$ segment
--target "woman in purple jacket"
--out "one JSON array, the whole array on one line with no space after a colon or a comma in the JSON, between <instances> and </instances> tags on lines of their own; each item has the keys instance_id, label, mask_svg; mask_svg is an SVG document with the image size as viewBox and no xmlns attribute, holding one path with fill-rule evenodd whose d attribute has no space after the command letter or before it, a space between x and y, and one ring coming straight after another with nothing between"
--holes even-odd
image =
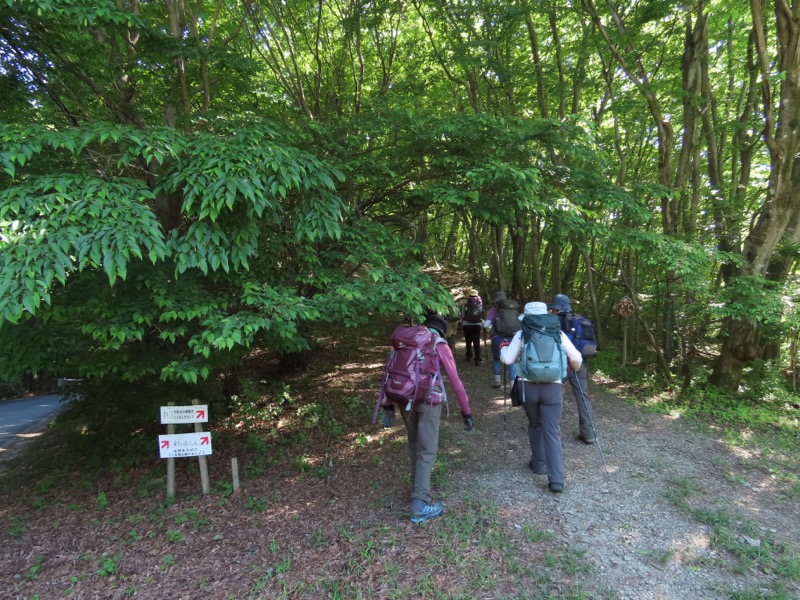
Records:
<instances>
[{"instance_id":1,"label":"woman in purple jacket","mask_svg":"<svg viewBox=\"0 0 800 600\"><path fill-rule=\"evenodd\" d=\"M407 430L411 473L413 485L411 505L411 522L420 523L440 515L444 508L442 502L433 502L431 492L431 475L438 451L439 427L442 408L442 403L433 404L422 401L416 401L409 412L402 410L402 414ZM454 358L451 350L446 342L435 344L441 370L446 374L460 406L465 431L471 431L474 425L467 393L458 375ZM427 316L424 325L443 340L446 329L446 322L442 316L435 314ZM394 419L394 408L384 408L383 415L384 426L389 426Z\"/></svg>"}]
</instances>

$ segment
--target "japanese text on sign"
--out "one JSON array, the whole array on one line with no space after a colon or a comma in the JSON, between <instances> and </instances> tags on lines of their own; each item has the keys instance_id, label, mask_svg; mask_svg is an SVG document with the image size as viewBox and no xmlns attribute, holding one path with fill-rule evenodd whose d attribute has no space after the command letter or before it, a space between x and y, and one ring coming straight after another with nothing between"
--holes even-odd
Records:
<instances>
[{"instance_id":1,"label":"japanese text on sign","mask_svg":"<svg viewBox=\"0 0 800 600\"><path fill-rule=\"evenodd\" d=\"M193 405L191 406L160 406L161 424L175 424L208 422L208 409L207 405Z\"/></svg>"},{"instance_id":2,"label":"japanese text on sign","mask_svg":"<svg viewBox=\"0 0 800 600\"><path fill-rule=\"evenodd\" d=\"M195 433L175 434L159 435L159 446L160 458L178 458L208 455L212 455L211 432L197 432Z\"/></svg>"}]
</instances>

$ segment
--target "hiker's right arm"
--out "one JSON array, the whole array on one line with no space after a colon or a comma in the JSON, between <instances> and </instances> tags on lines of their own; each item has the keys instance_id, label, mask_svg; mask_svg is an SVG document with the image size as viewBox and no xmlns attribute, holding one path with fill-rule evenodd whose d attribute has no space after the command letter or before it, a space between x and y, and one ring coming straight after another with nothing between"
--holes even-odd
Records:
<instances>
[{"instance_id":1,"label":"hiker's right arm","mask_svg":"<svg viewBox=\"0 0 800 600\"><path fill-rule=\"evenodd\" d=\"M468 397L465 388L458 375L455 360L451 351L447 344L441 343L436 345L436 351L439 357L441 368L442 366L455 393L463 415L471 415L471 410Z\"/></svg>"},{"instance_id":2,"label":"hiker's right arm","mask_svg":"<svg viewBox=\"0 0 800 600\"><path fill-rule=\"evenodd\" d=\"M511 365L517 360L522 348L522 330L517 331L509 344L501 343L500 348L500 358L503 363L507 365Z\"/></svg>"},{"instance_id":3,"label":"hiker's right arm","mask_svg":"<svg viewBox=\"0 0 800 600\"><path fill-rule=\"evenodd\" d=\"M482 325L483 327L487 329L491 328L493 322L496 316L497 309L493 305L485 315L485 320Z\"/></svg>"},{"instance_id":4,"label":"hiker's right arm","mask_svg":"<svg viewBox=\"0 0 800 600\"><path fill-rule=\"evenodd\" d=\"M562 346L566 351L569 365L572 369L572 370L577 372L581 367L583 360L582 356L572 343L567 335L562 330L561 335L561 340Z\"/></svg>"}]
</instances>

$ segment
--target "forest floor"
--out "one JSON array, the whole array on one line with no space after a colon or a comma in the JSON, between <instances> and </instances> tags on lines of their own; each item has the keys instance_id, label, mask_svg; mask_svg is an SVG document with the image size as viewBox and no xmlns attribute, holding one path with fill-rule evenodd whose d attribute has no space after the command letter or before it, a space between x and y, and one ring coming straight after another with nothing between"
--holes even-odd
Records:
<instances>
[{"instance_id":1,"label":"forest floor","mask_svg":"<svg viewBox=\"0 0 800 600\"><path fill-rule=\"evenodd\" d=\"M364 337L345 348L333 343L308 374L296 377L281 399L276 395L215 425L214 454L209 460L213 493L202 496L195 459L179 459L177 500L164 503L164 463L155 458L129 466L111 462L101 473L69 461L57 428L20 455L3 463L0 475L0 598L232 598L578 598L631 599L800 598L800 519L796 481L797 458L731 447L721 430L646 411L618 397L612 383L595 376L591 388L600 445L586 446L577 438L576 403L567 389L562 427L567 475L564 494L549 493L545 477L530 473L525 415L490 386L489 360L481 368L465 361L462 340L456 348L457 365L471 400L476 427L465 433L456 402L442 422L440 455L434 475L434 493L446 506L443 516L418 526L408 522L409 492L406 443L402 426L389 430L368 424L388 347ZM243 488L232 494L229 458L238 456Z\"/></svg>"}]
</instances>

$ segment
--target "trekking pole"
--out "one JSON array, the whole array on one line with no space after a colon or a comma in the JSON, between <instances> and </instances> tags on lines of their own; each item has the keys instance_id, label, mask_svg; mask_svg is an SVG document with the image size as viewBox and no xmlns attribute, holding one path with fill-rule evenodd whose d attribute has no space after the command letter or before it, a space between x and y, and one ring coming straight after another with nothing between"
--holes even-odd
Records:
<instances>
[{"instance_id":1,"label":"trekking pole","mask_svg":"<svg viewBox=\"0 0 800 600\"><path fill-rule=\"evenodd\" d=\"M580 383L580 379L577 372L573 371L575 375L575 380L577 384L584 407L587 413L591 415L590 419L590 423L592 430L592 432L595 438L599 452L600 452L604 467L607 477L609 474L605 457L600 443L600 439L595 428L594 421L594 414L589 408L586 401L586 396L584 393Z\"/></svg>"},{"instance_id":2,"label":"trekking pole","mask_svg":"<svg viewBox=\"0 0 800 600\"><path fill-rule=\"evenodd\" d=\"M503 397L504 401L503 416L503 435L504 457L507 451L507 404L506 387L507 377L506 375L508 367L507 365L502 365L503 387Z\"/></svg>"},{"instance_id":3,"label":"trekking pole","mask_svg":"<svg viewBox=\"0 0 800 600\"><path fill-rule=\"evenodd\" d=\"M482 328L483 349L484 357L491 372L492 366L492 361L489 361L488 358L489 355L487 351L487 334L486 329Z\"/></svg>"}]
</instances>

